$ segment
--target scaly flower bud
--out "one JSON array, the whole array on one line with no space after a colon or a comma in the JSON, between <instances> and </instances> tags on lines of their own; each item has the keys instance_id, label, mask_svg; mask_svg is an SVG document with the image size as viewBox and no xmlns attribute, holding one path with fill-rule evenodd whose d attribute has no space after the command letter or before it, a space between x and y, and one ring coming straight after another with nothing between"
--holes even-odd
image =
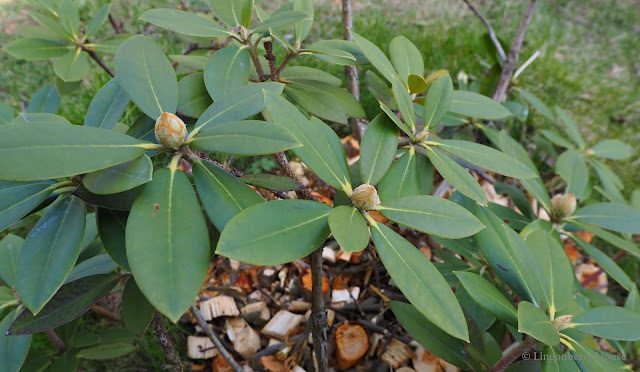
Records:
<instances>
[{"instance_id":1,"label":"scaly flower bud","mask_svg":"<svg viewBox=\"0 0 640 372\"><path fill-rule=\"evenodd\" d=\"M554 319L552 323L556 330L559 331L563 330L569 327L569 325L573 317L573 315L562 315L564 316L560 316L555 319Z\"/></svg>"},{"instance_id":2,"label":"scaly flower bud","mask_svg":"<svg viewBox=\"0 0 640 372\"><path fill-rule=\"evenodd\" d=\"M555 219L559 220L570 215L575 211L577 204L576 198L574 194L564 194L566 195L557 194L551 199L552 205L552 214Z\"/></svg>"},{"instance_id":3,"label":"scaly flower bud","mask_svg":"<svg viewBox=\"0 0 640 372\"><path fill-rule=\"evenodd\" d=\"M155 130L155 136L158 142L169 149L179 149L182 145L188 133L184 122L177 116L167 112L163 112L156 122L154 130Z\"/></svg>"},{"instance_id":4,"label":"scaly flower bud","mask_svg":"<svg viewBox=\"0 0 640 372\"><path fill-rule=\"evenodd\" d=\"M381 203L376 190L375 187L367 184L364 184L357 187L353 192L351 199L353 206L358 209L363 210L371 210Z\"/></svg>"}]
</instances>

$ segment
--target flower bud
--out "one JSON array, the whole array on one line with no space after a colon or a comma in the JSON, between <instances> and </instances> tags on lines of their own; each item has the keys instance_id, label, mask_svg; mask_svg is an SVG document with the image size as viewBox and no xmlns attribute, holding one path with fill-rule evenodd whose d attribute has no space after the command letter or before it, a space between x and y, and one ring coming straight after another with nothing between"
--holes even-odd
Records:
<instances>
[{"instance_id":1,"label":"flower bud","mask_svg":"<svg viewBox=\"0 0 640 372\"><path fill-rule=\"evenodd\" d=\"M353 192L351 199L352 203L354 207L360 210L371 210L380 204L380 200L378 196L377 191L375 187L367 184L364 184L357 187Z\"/></svg>"},{"instance_id":2,"label":"flower bud","mask_svg":"<svg viewBox=\"0 0 640 372\"><path fill-rule=\"evenodd\" d=\"M576 198L574 194L564 194L566 195L557 194L551 199L552 205L552 215L558 219L561 219L570 215L575 211L577 203Z\"/></svg>"},{"instance_id":3,"label":"flower bud","mask_svg":"<svg viewBox=\"0 0 640 372\"><path fill-rule=\"evenodd\" d=\"M554 319L552 323L556 330L559 331L563 330L569 327L569 325L573 317L573 315L562 315L564 316L560 316L555 319Z\"/></svg>"},{"instance_id":4,"label":"flower bud","mask_svg":"<svg viewBox=\"0 0 640 372\"><path fill-rule=\"evenodd\" d=\"M167 112L163 112L156 122L154 130L155 130L155 136L158 142L168 149L179 149L182 145L188 133L184 122L177 116Z\"/></svg>"}]
</instances>

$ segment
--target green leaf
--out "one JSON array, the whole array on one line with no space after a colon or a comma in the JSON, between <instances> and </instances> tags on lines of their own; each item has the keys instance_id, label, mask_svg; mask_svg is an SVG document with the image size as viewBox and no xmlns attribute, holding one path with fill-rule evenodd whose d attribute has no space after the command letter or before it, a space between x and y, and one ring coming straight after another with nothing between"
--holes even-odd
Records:
<instances>
[{"instance_id":1,"label":"green leaf","mask_svg":"<svg viewBox=\"0 0 640 372\"><path fill-rule=\"evenodd\" d=\"M404 122L388 107L381 101L379 103L381 108L384 112L394 123L394 124L409 136L412 140L415 136L413 135L413 131L409 126L409 125Z\"/></svg>"},{"instance_id":2,"label":"green leaf","mask_svg":"<svg viewBox=\"0 0 640 372\"><path fill-rule=\"evenodd\" d=\"M427 90L429 86L426 81L422 75L412 74L411 73L408 77L408 85L409 89L412 94L418 94L427 91Z\"/></svg>"},{"instance_id":3,"label":"green leaf","mask_svg":"<svg viewBox=\"0 0 640 372\"><path fill-rule=\"evenodd\" d=\"M600 267L604 269L606 273L610 276L626 289L627 291L632 292L635 287L634 283L623 269L605 253L578 237L573 235L569 235L589 257L597 262Z\"/></svg>"},{"instance_id":4,"label":"green leaf","mask_svg":"<svg viewBox=\"0 0 640 372\"><path fill-rule=\"evenodd\" d=\"M559 345L560 341L558 333L543 310L526 301L521 301L518 306L518 331L526 334L552 347Z\"/></svg>"},{"instance_id":5,"label":"green leaf","mask_svg":"<svg viewBox=\"0 0 640 372\"><path fill-rule=\"evenodd\" d=\"M12 121L15 116L14 109L10 106L4 103L0 102L0 125L5 124L6 124Z\"/></svg>"},{"instance_id":6,"label":"green leaf","mask_svg":"<svg viewBox=\"0 0 640 372\"><path fill-rule=\"evenodd\" d=\"M264 199L255 191L248 186L243 182L220 168L210 163L198 160L193 163L193 175L200 199L209 217L218 230L222 231L231 218L245 209L259 203L263 203Z\"/></svg>"},{"instance_id":7,"label":"green leaf","mask_svg":"<svg viewBox=\"0 0 640 372\"><path fill-rule=\"evenodd\" d=\"M609 203L594 203L586 206L576 211L570 218L583 222L600 226L612 230L625 233L636 234L640 233L640 211L636 209L623 204Z\"/></svg>"},{"instance_id":8,"label":"green leaf","mask_svg":"<svg viewBox=\"0 0 640 372\"><path fill-rule=\"evenodd\" d=\"M27 123L32 123L52 125L60 124L67 125L71 125L71 123L66 119L60 116L52 114L46 113L20 113L10 124Z\"/></svg>"},{"instance_id":9,"label":"green leaf","mask_svg":"<svg viewBox=\"0 0 640 372\"><path fill-rule=\"evenodd\" d=\"M130 101L128 96L121 87L117 79L113 78L101 88L91 102L85 118L84 125L89 126L97 127L111 130L122 116Z\"/></svg>"},{"instance_id":10,"label":"green leaf","mask_svg":"<svg viewBox=\"0 0 640 372\"><path fill-rule=\"evenodd\" d=\"M80 253L85 226L86 207L81 200L73 196L67 196L57 200L47 211L38 222L26 239L19 255L16 268L16 286L22 301L34 314L38 314L61 286L71 271Z\"/></svg>"},{"instance_id":11,"label":"green leaf","mask_svg":"<svg viewBox=\"0 0 640 372\"><path fill-rule=\"evenodd\" d=\"M574 318L569 325L569 327L599 337L616 340L633 341L640 339L640 314L622 307L610 306L602 306L591 310Z\"/></svg>"},{"instance_id":12,"label":"green leaf","mask_svg":"<svg viewBox=\"0 0 640 372\"><path fill-rule=\"evenodd\" d=\"M112 273L117 267L117 265L108 254L100 254L83 261L75 266L66 280L64 284L86 277L95 275Z\"/></svg>"},{"instance_id":13,"label":"green leaf","mask_svg":"<svg viewBox=\"0 0 640 372\"><path fill-rule=\"evenodd\" d=\"M448 111L462 115L480 119L495 120L505 118L511 115L510 111L498 102L488 97L468 91L454 90L452 96L452 100Z\"/></svg>"},{"instance_id":14,"label":"green leaf","mask_svg":"<svg viewBox=\"0 0 640 372\"><path fill-rule=\"evenodd\" d=\"M546 118L551 121L555 121L555 116L545 103L541 101L538 97L526 91L521 89L517 89L521 96L525 100L532 106L541 114Z\"/></svg>"},{"instance_id":15,"label":"green leaf","mask_svg":"<svg viewBox=\"0 0 640 372\"><path fill-rule=\"evenodd\" d=\"M378 208L381 214L393 221L425 233L452 239L461 238L473 235L479 231L484 227L469 211L455 203L445 199L437 197L425 195L418 196L408 196L383 202Z\"/></svg>"},{"instance_id":16,"label":"green leaf","mask_svg":"<svg viewBox=\"0 0 640 372\"><path fill-rule=\"evenodd\" d=\"M296 10L289 10L274 14L259 25L253 30L256 33L263 33L269 31L270 28L276 30L285 26L292 25L298 22L304 21L313 20L313 16L306 11Z\"/></svg>"},{"instance_id":17,"label":"green leaf","mask_svg":"<svg viewBox=\"0 0 640 372\"><path fill-rule=\"evenodd\" d=\"M117 264L129 271L130 271L125 249L125 229L127 221L128 212L114 210L103 208L97 208L97 224L99 235L105 250Z\"/></svg>"},{"instance_id":18,"label":"green leaf","mask_svg":"<svg viewBox=\"0 0 640 372\"><path fill-rule=\"evenodd\" d=\"M59 21L64 29L68 32L75 37L78 35L79 27L79 17L78 10L75 4L72 0L60 0L57 5L58 17Z\"/></svg>"},{"instance_id":19,"label":"green leaf","mask_svg":"<svg viewBox=\"0 0 640 372\"><path fill-rule=\"evenodd\" d=\"M311 19L298 22L294 26L294 31L297 43L302 42L307 36L313 23L314 11L314 4L313 0L294 0L293 5L293 10L302 11L308 13Z\"/></svg>"},{"instance_id":20,"label":"green leaf","mask_svg":"<svg viewBox=\"0 0 640 372\"><path fill-rule=\"evenodd\" d=\"M229 221L222 233L216 250L217 254L243 262L259 265L276 265L292 261L306 256L315 250L325 241L329 234L328 217L332 207L322 203L304 200L277 200L266 203L260 203L242 211Z\"/></svg>"},{"instance_id":21,"label":"green leaf","mask_svg":"<svg viewBox=\"0 0 640 372\"><path fill-rule=\"evenodd\" d=\"M309 80L321 82L338 87L342 85L342 80L327 72L314 68L302 66L291 66L285 68L279 75L280 80L287 82L298 81L309 81Z\"/></svg>"},{"instance_id":22,"label":"green leaf","mask_svg":"<svg viewBox=\"0 0 640 372\"><path fill-rule=\"evenodd\" d=\"M394 77L397 75L396 71L387 57L375 44L356 33L352 31L351 32L355 43L370 62L389 82L393 82Z\"/></svg>"},{"instance_id":23,"label":"green leaf","mask_svg":"<svg viewBox=\"0 0 640 372\"><path fill-rule=\"evenodd\" d=\"M49 370L51 372L57 372L76 371L78 367L79 362L75 351L65 351L62 355L58 356L56 360L53 362Z\"/></svg>"},{"instance_id":24,"label":"green leaf","mask_svg":"<svg viewBox=\"0 0 640 372\"><path fill-rule=\"evenodd\" d=\"M95 34L99 27L104 23L108 16L110 11L110 3L101 8L96 12L91 20L87 26L86 31L84 36L87 38Z\"/></svg>"},{"instance_id":25,"label":"green leaf","mask_svg":"<svg viewBox=\"0 0 640 372\"><path fill-rule=\"evenodd\" d=\"M280 176L264 173L259 173L255 174L248 174L238 178L245 183L251 185L273 191L294 191L303 188L303 185L294 179L284 176Z\"/></svg>"},{"instance_id":26,"label":"green leaf","mask_svg":"<svg viewBox=\"0 0 640 372\"><path fill-rule=\"evenodd\" d=\"M376 74L371 70L366 71L364 81L367 88L374 96L377 100L385 104L389 109L389 111L398 109L394 96L392 91L382 79Z\"/></svg>"},{"instance_id":27,"label":"green leaf","mask_svg":"<svg viewBox=\"0 0 640 372\"><path fill-rule=\"evenodd\" d=\"M4 310L6 308L10 306L15 306L19 305L19 301L14 295L12 289L6 286L0 286L0 310Z\"/></svg>"},{"instance_id":28,"label":"green leaf","mask_svg":"<svg viewBox=\"0 0 640 372\"><path fill-rule=\"evenodd\" d=\"M412 100L410 95L406 87L398 78L394 76L392 83L392 89L394 97L400 113L404 122L409 128L412 133L415 131L416 124L415 121L415 113Z\"/></svg>"},{"instance_id":29,"label":"green leaf","mask_svg":"<svg viewBox=\"0 0 640 372\"><path fill-rule=\"evenodd\" d=\"M144 12L140 18L142 20L163 28L182 34L192 36L210 38L225 37L229 35L228 31L220 25L207 17L175 9L151 9Z\"/></svg>"},{"instance_id":30,"label":"green leaf","mask_svg":"<svg viewBox=\"0 0 640 372\"><path fill-rule=\"evenodd\" d=\"M347 125L347 118L345 113L340 104L339 100L328 92L322 90L318 90L310 86L292 83L285 85L284 92L296 103L311 114L326 120L332 121Z\"/></svg>"},{"instance_id":31,"label":"green leaf","mask_svg":"<svg viewBox=\"0 0 640 372\"><path fill-rule=\"evenodd\" d=\"M39 36L43 38L52 40L61 39L68 43L73 43L73 38L72 34L65 30L62 26L54 9L53 14L44 14L36 12L29 12L29 15L41 25L42 29L38 28L39 33L32 36Z\"/></svg>"},{"instance_id":32,"label":"green leaf","mask_svg":"<svg viewBox=\"0 0 640 372\"><path fill-rule=\"evenodd\" d=\"M541 134L555 145L563 147L568 149L572 149L574 148L574 144L572 143L567 139L561 135L549 130L540 130Z\"/></svg>"},{"instance_id":33,"label":"green leaf","mask_svg":"<svg viewBox=\"0 0 640 372\"><path fill-rule=\"evenodd\" d=\"M447 181L462 194L482 204L487 204L487 200L483 189L474 177L461 166L447 155L428 146L426 150L428 157L434 166L442 176Z\"/></svg>"},{"instance_id":34,"label":"green leaf","mask_svg":"<svg viewBox=\"0 0 640 372\"><path fill-rule=\"evenodd\" d=\"M410 147L409 151L407 151L397 160L393 163L380 181L378 185L379 196L382 201L387 201L406 196L413 196L421 194L421 190L416 157L414 148Z\"/></svg>"},{"instance_id":35,"label":"green leaf","mask_svg":"<svg viewBox=\"0 0 640 372\"><path fill-rule=\"evenodd\" d=\"M429 88L426 95L425 100L423 117L424 123L424 129L427 130L441 122L448 111L452 101L453 91L453 84L450 76L446 74L437 79Z\"/></svg>"},{"instance_id":36,"label":"green leaf","mask_svg":"<svg viewBox=\"0 0 640 372\"><path fill-rule=\"evenodd\" d=\"M127 221L126 232L126 246L129 265L138 285L151 304L175 323L192 303L198 292L206 274L210 255L210 245L206 223L196 196L186 175L173 167L156 171L151 182L147 184L134 203Z\"/></svg>"},{"instance_id":37,"label":"green leaf","mask_svg":"<svg viewBox=\"0 0 640 372\"><path fill-rule=\"evenodd\" d=\"M417 249L403 238L385 225L370 220L372 237L377 251L383 263L389 272L394 282L412 304L416 307L419 312L445 332L458 339L469 342L469 334L465 318L455 296L444 278L431 262Z\"/></svg>"},{"instance_id":38,"label":"green leaf","mask_svg":"<svg viewBox=\"0 0 640 372\"><path fill-rule=\"evenodd\" d=\"M355 252L360 251L366 248L369 242L369 230L365 221L360 211L352 207L346 206L339 206L332 209L329 215L328 222L334 237L344 252Z\"/></svg>"},{"instance_id":39,"label":"green leaf","mask_svg":"<svg viewBox=\"0 0 640 372\"><path fill-rule=\"evenodd\" d=\"M542 372L580 372L580 370L569 354L570 353L560 354L553 348L546 345L541 354L545 356L541 362L542 366Z\"/></svg>"},{"instance_id":40,"label":"green leaf","mask_svg":"<svg viewBox=\"0 0 640 372\"><path fill-rule=\"evenodd\" d=\"M38 124L33 123L29 125L11 124L0 126L0 179L23 180L35 180L66 177L98 170L128 161L141 155L145 150L145 143L120 133L92 127Z\"/></svg>"},{"instance_id":41,"label":"green leaf","mask_svg":"<svg viewBox=\"0 0 640 372\"><path fill-rule=\"evenodd\" d=\"M132 277L127 280L122 295L122 302L121 307L122 317L126 324L128 329L137 335L140 340L150 324L155 312L154 308L144 296L138 287L133 277Z\"/></svg>"},{"instance_id":42,"label":"green leaf","mask_svg":"<svg viewBox=\"0 0 640 372\"><path fill-rule=\"evenodd\" d=\"M584 140L579 130L577 125L565 110L564 110L556 105L555 109L559 119L563 123L565 131L570 138L581 148L584 148L585 144Z\"/></svg>"},{"instance_id":43,"label":"green leaf","mask_svg":"<svg viewBox=\"0 0 640 372\"><path fill-rule=\"evenodd\" d=\"M393 312L407 332L419 343L430 352L456 366L467 369L473 369L471 362L471 356L468 351L464 342L442 331L436 324L432 323L426 318L412 305L402 302L392 301L390 304Z\"/></svg>"},{"instance_id":44,"label":"green leaf","mask_svg":"<svg viewBox=\"0 0 640 372\"><path fill-rule=\"evenodd\" d=\"M449 153L471 163L492 171L511 177L518 178L532 178L537 175L523 164L504 153L487 146L481 145L474 142L455 140L438 140L436 144L437 148Z\"/></svg>"},{"instance_id":45,"label":"green leaf","mask_svg":"<svg viewBox=\"0 0 640 372\"><path fill-rule=\"evenodd\" d=\"M208 3L213 14L229 26L232 27L243 25L242 14L248 0L209 0Z\"/></svg>"},{"instance_id":46,"label":"green leaf","mask_svg":"<svg viewBox=\"0 0 640 372\"><path fill-rule=\"evenodd\" d=\"M84 176L83 183L88 190L96 194L113 194L129 190L146 183L150 181L152 177L153 165L151 160L147 155L143 155L135 159L115 166L90 173Z\"/></svg>"},{"instance_id":47,"label":"green leaf","mask_svg":"<svg viewBox=\"0 0 640 372\"><path fill-rule=\"evenodd\" d=\"M329 40L320 40L310 45L307 50L318 52L313 54L317 58L332 63L343 65L359 65L371 63L369 61L362 51L355 42L339 39L331 39Z\"/></svg>"},{"instance_id":48,"label":"green leaf","mask_svg":"<svg viewBox=\"0 0 640 372\"><path fill-rule=\"evenodd\" d=\"M0 323L0 360L2 360L4 372L16 372L20 371L29 350L31 342L31 335L16 336L8 337L5 335L21 308L17 309L12 311L5 316Z\"/></svg>"},{"instance_id":49,"label":"green leaf","mask_svg":"<svg viewBox=\"0 0 640 372\"><path fill-rule=\"evenodd\" d=\"M229 94L214 102L200 117L195 125L195 129L192 131L191 136L206 128L228 122L242 120L258 113L265 108L265 92L271 92L278 96L282 93L284 85L279 83L271 82L246 85L235 90Z\"/></svg>"},{"instance_id":50,"label":"green leaf","mask_svg":"<svg viewBox=\"0 0 640 372\"><path fill-rule=\"evenodd\" d=\"M191 69L203 71L209 58L208 56L186 55L169 55L170 58L179 64Z\"/></svg>"},{"instance_id":51,"label":"green leaf","mask_svg":"<svg viewBox=\"0 0 640 372\"><path fill-rule=\"evenodd\" d=\"M400 79L403 83L407 83L409 74L413 74L421 76L424 72L424 64L422 56L418 49L410 40L403 36L397 36L389 43L389 52L391 61L397 72Z\"/></svg>"},{"instance_id":52,"label":"green leaf","mask_svg":"<svg viewBox=\"0 0 640 372\"><path fill-rule=\"evenodd\" d=\"M175 113L177 106L178 88L174 69L161 48L145 36L137 35L125 40L118 49L115 58L115 64L116 76L122 88L136 105L151 118L157 118L164 112Z\"/></svg>"},{"instance_id":53,"label":"green leaf","mask_svg":"<svg viewBox=\"0 0 640 372\"><path fill-rule=\"evenodd\" d=\"M398 142L398 132L397 128L383 112L374 118L367 127L363 136L360 151L361 179L364 184L375 185L381 180L391 165L395 155Z\"/></svg>"},{"instance_id":54,"label":"green leaf","mask_svg":"<svg viewBox=\"0 0 640 372\"><path fill-rule=\"evenodd\" d=\"M204 81L207 89L211 97L215 101L232 92L233 90L248 84L251 64L249 52L244 48L233 46L227 46L213 53L207 62L204 71Z\"/></svg>"},{"instance_id":55,"label":"green leaf","mask_svg":"<svg viewBox=\"0 0 640 372\"><path fill-rule=\"evenodd\" d=\"M464 288L474 300L483 308L494 316L499 320L517 328L518 321L516 308L493 284L476 273L456 271L455 274Z\"/></svg>"},{"instance_id":56,"label":"green leaf","mask_svg":"<svg viewBox=\"0 0 640 372\"><path fill-rule=\"evenodd\" d=\"M633 148L629 145L621 141L612 139L607 139L600 142L591 148L593 155L601 158L619 160L625 160L631 157L633 153Z\"/></svg>"},{"instance_id":57,"label":"green leaf","mask_svg":"<svg viewBox=\"0 0 640 372\"><path fill-rule=\"evenodd\" d=\"M567 150L559 156L556 162L556 171L567 183L566 193L571 193L575 194L577 198L582 199L587 197L587 190L589 178L589 172L583 157L577 150Z\"/></svg>"},{"instance_id":58,"label":"green leaf","mask_svg":"<svg viewBox=\"0 0 640 372\"><path fill-rule=\"evenodd\" d=\"M90 67L87 54L82 52L80 48L70 51L55 60L53 65L55 74L65 82L71 82L81 80L89 74Z\"/></svg>"},{"instance_id":59,"label":"green leaf","mask_svg":"<svg viewBox=\"0 0 640 372\"><path fill-rule=\"evenodd\" d=\"M581 228L591 232L600 238L615 246L624 250L628 252L637 257L640 257L640 248L633 242L627 239L622 238L616 234L612 233L593 225L575 220L571 222Z\"/></svg>"},{"instance_id":60,"label":"green leaf","mask_svg":"<svg viewBox=\"0 0 640 372\"><path fill-rule=\"evenodd\" d=\"M9 286L14 287L17 275L16 270L18 257L24 243L24 239L16 235L9 234L0 241L0 279Z\"/></svg>"},{"instance_id":61,"label":"green leaf","mask_svg":"<svg viewBox=\"0 0 640 372\"><path fill-rule=\"evenodd\" d=\"M530 202L526 195L516 186L508 183L502 182L495 182L494 185L495 189L498 194L505 194L509 196L516 206L523 214L531 219L536 219L536 214L534 213Z\"/></svg>"},{"instance_id":62,"label":"green leaf","mask_svg":"<svg viewBox=\"0 0 640 372\"><path fill-rule=\"evenodd\" d=\"M51 194L55 186L49 181L22 182L18 181L6 181L0 180L0 231L5 229L35 208Z\"/></svg>"},{"instance_id":63,"label":"green leaf","mask_svg":"<svg viewBox=\"0 0 640 372\"><path fill-rule=\"evenodd\" d=\"M22 38L14 41L5 46L4 49L7 53L16 58L31 60L44 60L63 56L65 54L72 48L68 43L46 39L32 38Z\"/></svg>"},{"instance_id":64,"label":"green leaf","mask_svg":"<svg viewBox=\"0 0 640 372\"><path fill-rule=\"evenodd\" d=\"M37 316L35 316L28 310L23 311L11 325L8 332L12 335L30 334L37 333L63 325L79 317L113 289L118 281L118 276L111 274L103 274L86 277L63 285Z\"/></svg>"},{"instance_id":65,"label":"green leaf","mask_svg":"<svg viewBox=\"0 0 640 372\"><path fill-rule=\"evenodd\" d=\"M46 85L38 90L29 101L26 112L29 113L53 113L57 108L60 101L60 97L58 91L54 85Z\"/></svg>"},{"instance_id":66,"label":"green leaf","mask_svg":"<svg viewBox=\"0 0 640 372\"><path fill-rule=\"evenodd\" d=\"M77 355L77 357L82 359L97 360L103 360L117 358L130 353L136 349L134 345L129 342L121 342L119 343L107 344L81 350Z\"/></svg>"},{"instance_id":67,"label":"green leaf","mask_svg":"<svg viewBox=\"0 0 640 372\"><path fill-rule=\"evenodd\" d=\"M308 120L298 109L285 99L270 92L265 92L265 116L268 120L284 127L290 131L303 146L294 148L293 152L324 181L333 187L340 190L351 191L350 178L344 149L340 140L333 130L321 121L315 118Z\"/></svg>"},{"instance_id":68,"label":"green leaf","mask_svg":"<svg viewBox=\"0 0 640 372\"><path fill-rule=\"evenodd\" d=\"M182 114L192 117L197 118L201 116L213 102L206 88L204 81L203 73L197 71L196 73L190 74L181 79L178 85L178 104L177 111Z\"/></svg>"},{"instance_id":69,"label":"green leaf","mask_svg":"<svg viewBox=\"0 0 640 372\"><path fill-rule=\"evenodd\" d=\"M311 95L321 93L331 96L332 98L342 110L347 115L354 118L365 118L366 116L364 110L359 101L354 98L349 92L342 88L323 81L319 81L302 79L297 79L293 83L285 85L285 91L289 88L293 88L307 92ZM331 109L336 110L335 106ZM321 117L323 115L317 114Z\"/></svg>"},{"instance_id":70,"label":"green leaf","mask_svg":"<svg viewBox=\"0 0 640 372\"><path fill-rule=\"evenodd\" d=\"M600 372L623 371L627 369L623 361L619 360L616 355L611 355L605 352L599 350L595 350L569 337L567 337L567 341L562 340L564 345L568 347L573 357L573 359L581 371L594 372Z\"/></svg>"}]
</instances>

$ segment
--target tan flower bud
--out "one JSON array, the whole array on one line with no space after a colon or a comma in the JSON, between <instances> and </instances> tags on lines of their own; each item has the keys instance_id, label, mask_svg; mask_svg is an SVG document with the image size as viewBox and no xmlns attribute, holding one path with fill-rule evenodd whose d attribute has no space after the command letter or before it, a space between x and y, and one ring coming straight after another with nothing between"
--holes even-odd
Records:
<instances>
[{"instance_id":1,"label":"tan flower bud","mask_svg":"<svg viewBox=\"0 0 640 372\"><path fill-rule=\"evenodd\" d=\"M552 323L556 330L559 331L563 330L569 327L569 325L573 317L573 315L562 315L564 316L560 316L555 319L554 319Z\"/></svg>"},{"instance_id":2,"label":"tan flower bud","mask_svg":"<svg viewBox=\"0 0 640 372\"><path fill-rule=\"evenodd\" d=\"M380 200L378 196L377 191L375 187L367 184L364 184L357 187L353 192L351 199L353 206L358 209L363 210L371 210L380 204Z\"/></svg>"},{"instance_id":3,"label":"tan flower bud","mask_svg":"<svg viewBox=\"0 0 640 372\"><path fill-rule=\"evenodd\" d=\"M566 195L557 194L551 199L552 205L552 215L558 219L561 219L570 215L575 211L577 204L576 198L574 194L564 194Z\"/></svg>"},{"instance_id":4,"label":"tan flower bud","mask_svg":"<svg viewBox=\"0 0 640 372\"><path fill-rule=\"evenodd\" d=\"M179 149L182 145L188 133L184 122L177 116L167 112L163 112L156 122L155 127L155 136L158 142L169 149Z\"/></svg>"}]
</instances>

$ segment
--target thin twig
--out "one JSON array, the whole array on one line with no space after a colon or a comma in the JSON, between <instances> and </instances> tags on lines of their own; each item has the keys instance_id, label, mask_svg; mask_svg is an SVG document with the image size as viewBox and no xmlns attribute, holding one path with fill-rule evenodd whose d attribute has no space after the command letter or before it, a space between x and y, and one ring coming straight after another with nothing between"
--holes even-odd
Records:
<instances>
[{"instance_id":1,"label":"thin twig","mask_svg":"<svg viewBox=\"0 0 640 372\"><path fill-rule=\"evenodd\" d=\"M525 340L521 343L515 347L508 353L501 358L492 368L492 372L502 372L508 367L516 360L533 347L537 342L533 337L527 336Z\"/></svg>"},{"instance_id":2,"label":"thin twig","mask_svg":"<svg viewBox=\"0 0 640 372\"><path fill-rule=\"evenodd\" d=\"M106 65L101 59L95 52L95 51L87 49L83 46L82 49L87 52L92 59L107 73L112 77L116 77L112 70L108 67Z\"/></svg>"},{"instance_id":3,"label":"thin twig","mask_svg":"<svg viewBox=\"0 0 640 372\"><path fill-rule=\"evenodd\" d=\"M273 53L273 46L271 42L270 41L266 41L265 43L264 41L264 46L266 53L264 57L268 62L270 71L270 75L269 76L272 81L277 81L276 67L275 64L276 58Z\"/></svg>"},{"instance_id":4,"label":"thin twig","mask_svg":"<svg viewBox=\"0 0 640 372\"><path fill-rule=\"evenodd\" d=\"M99 305L93 305L91 309L96 312L103 316L115 321L119 321L121 320L119 315L110 311Z\"/></svg>"},{"instance_id":5,"label":"thin twig","mask_svg":"<svg viewBox=\"0 0 640 372\"><path fill-rule=\"evenodd\" d=\"M249 53L255 68L257 74L260 81L266 81L268 78L265 74L261 64L258 57L255 46L253 45L249 42L247 45L247 50Z\"/></svg>"},{"instance_id":6,"label":"thin twig","mask_svg":"<svg viewBox=\"0 0 640 372\"><path fill-rule=\"evenodd\" d=\"M463 0L472 11L484 24L487 27L489 36L492 42L495 46L498 52L501 59L505 61L507 57L505 52L497 37L497 36L491 24L478 10L469 0Z\"/></svg>"},{"instance_id":7,"label":"thin twig","mask_svg":"<svg viewBox=\"0 0 640 372\"><path fill-rule=\"evenodd\" d=\"M288 161L284 153L282 152L274 154L276 160L282 169L289 178L291 178L300 184L302 183L297 176L293 171L290 166ZM304 199L309 200L316 200L311 193L307 188L303 188L296 191L296 195L297 194Z\"/></svg>"},{"instance_id":8,"label":"thin twig","mask_svg":"<svg viewBox=\"0 0 640 372\"><path fill-rule=\"evenodd\" d=\"M182 372L183 370L182 365L179 354L173 345L170 339L162 318L162 315L157 311L155 311L154 316L154 320L156 335L159 343L163 351L164 356L167 367L176 372Z\"/></svg>"},{"instance_id":9,"label":"thin twig","mask_svg":"<svg viewBox=\"0 0 640 372\"><path fill-rule=\"evenodd\" d=\"M227 350L225 349L217 335L212 331L207 323L201 315L199 311L195 306L196 305L191 305L191 311L193 315L196 319L199 325L205 333L211 340L217 348L220 353L232 369L236 372L244 372L244 368L240 367Z\"/></svg>"},{"instance_id":10,"label":"thin twig","mask_svg":"<svg viewBox=\"0 0 640 372\"><path fill-rule=\"evenodd\" d=\"M305 338L306 334L302 333L297 335L285 341L275 344L264 349L254 354L251 358L253 360L257 360L264 356L270 355L276 352L286 345L297 341Z\"/></svg>"},{"instance_id":11,"label":"thin twig","mask_svg":"<svg viewBox=\"0 0 640 372\"><path fill-rule=\"evenodd\" d=\"M116 34L121 34L124 32L122 28L122 23L115 20L111 14L109 14L108 17L110 23Z\"/></svg>"},{"instance_id":12,"label":"thin twig","mask_svg":"<svg viewBox=\"0 0 640 372\"><path fill-rule=\"evenodd\" d=\"M322 248L317 248L311 255L312 292L312 311L311 318L312 322L313 346L318 367L318 372L329 372L329 355L327 339L327 310L324 303L323 293L322 268Z\"/></svg>"},{"instance_id":13,"label":"thin twig","mask_svg":"<svg viewBox=\"0 0 640 372\"><path fill-rule=\"evenodd\" d=\"M55 346L59 353L63 353L66 349L66 345L64 343L60 338L55 332L53 329L50 329L45 331L45 333L49 339Z\"/></svg>"},{"instance_id":14,"label":"thin twig","mask_svg":"<svg viewBox=\"0 0 640 372\"><path fill-rule=\"evenodd\" d=\"M353 22L351 0L342 0L342 19L344 39L348 41L353 41L353 39L350 31L353 27ZM360 83L356 66L345 66L345 75L346 77L348 90L355 99L359 101L360 99ZM351 118L351 126L352 134L357 141L360 142L366 128L367 123L363 120L355 118Z\"/></svg>"}]
</instances>

